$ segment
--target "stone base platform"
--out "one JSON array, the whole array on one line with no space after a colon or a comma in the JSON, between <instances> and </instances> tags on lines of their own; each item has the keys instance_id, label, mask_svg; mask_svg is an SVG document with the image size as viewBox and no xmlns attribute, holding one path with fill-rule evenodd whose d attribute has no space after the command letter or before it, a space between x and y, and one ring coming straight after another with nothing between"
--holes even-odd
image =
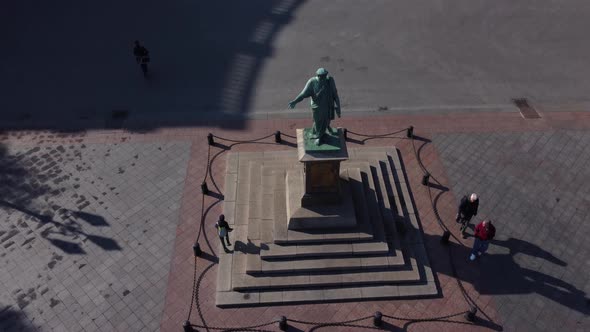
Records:
<instances>
[{"instance_id":1,"label":"stone base platform","mask_svg":"<svg viewBox=\"0 0 590 332\"><path fill-rule=\"evenodd\" d=\"M286 177L286 183L288 226L289 229L298 230L321 229L343 229L356 226L357 222L355 214L355 207L352 199L352 195L348 179L348 175L346 171L341 176L340 180L341 184L340 202L336 203L317 204L310 206L302 206L302 198L304 194L304 178L302 170L288 170Z\"/></svg>"},{"instance_id":2,"label":"stone base platform","mask_svg":"<svg viewBox=\"0 0 590 332\"><path fill-rule=\"evenodd\" d=\"M423 242L420 228L398 150L394 148L361 148L349 150L349 160L341 163L340 179L349 192L347 196L354 222L350 222L346 228L317 228L289 229L288 195L290 194L288 176L302 172L296 151L247 153L231 153L228 157L225 190L224 215L234 229L234 251L228 254L220 250L216 303L218 307L230 307L352 300L390 299L439 295Z\"/></svg>"}]
</instances>

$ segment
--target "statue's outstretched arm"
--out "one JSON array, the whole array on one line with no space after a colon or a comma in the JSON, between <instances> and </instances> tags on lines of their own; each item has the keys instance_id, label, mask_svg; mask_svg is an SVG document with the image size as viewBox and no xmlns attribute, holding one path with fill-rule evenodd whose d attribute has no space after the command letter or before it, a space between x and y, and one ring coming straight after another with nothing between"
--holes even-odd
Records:
<instances>
[{"instance_id":1,"label":"statue's outstretched arm","mask_svg":"<svg viewBox=\"0 0 590 332\"><path fill-rule=\"evenodd\" d=\"M309 80L301 92L296 98L289 102L289 106L292 110L295 106L295 105L304 99L311 96L313 92L313 89L311 85L311 80Z\"/></svg>"}]
</instances>

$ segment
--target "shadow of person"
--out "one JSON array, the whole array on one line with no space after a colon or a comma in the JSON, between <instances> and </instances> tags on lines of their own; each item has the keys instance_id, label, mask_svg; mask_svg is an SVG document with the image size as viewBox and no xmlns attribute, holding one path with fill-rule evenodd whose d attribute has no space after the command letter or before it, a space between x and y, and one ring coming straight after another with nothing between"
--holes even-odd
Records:
<instances>
[{"instance_id":1,"label":"shadow of person","mask_svg":"<svg viewBox=\"0 0 590 332\"><path fill-rule=\"evenodd\" d=\"M247 239L248 243L245 243L241 241L235 241L234 247L234 251L240 252L246 254L252 254L256 255L260 253L261 248L260 246L256 246L250 239Z\"/></svg>"},{"instance_id":2,"label":"shadow of person","mask_svg":"<svg viewBox=\"0 0 590 332\"><path fill-rule=\"evenodd\" d=\"M493 295L520 294L529 294L536 293L553 301L569 308L585 314L589 314L589 309L586 304L587 298L585 292L559 278L520 265L514 260L514 255L527 255L521 259L525 261L537 258L560 267L564 267L568 264L536 245L520 239L510 238L504 240L500 239L491 241L490 248L494 251L499 251L502 253L487 253L472 263L468 258L471 251L470 247L461 245L453 242L449 243L451 255L456 266L456 276L459 280L471 283L480 294ZM440 237L425 234L426 240L434 245L434 241L439 241ZM451 269L443 265L437 272L452 275ZM501 247L494 250L493 246Z\"/></svg>"},{"instance_id":3,"label":"shadow of person","mask_svg":"<svg viewBox=\"0 0 590 332\"><path fill-rule=\"evenodd\" d=\"M559 259L547 251L536 245L532 243L518 239L514 238L509 238L506 240L494 240L493 243L495 245L504 247L509 249L511 254L513 255L517 253L520 253L531 256L541 258L559 266L567 266L567 263Z\"/></svg>"}]
</instances>

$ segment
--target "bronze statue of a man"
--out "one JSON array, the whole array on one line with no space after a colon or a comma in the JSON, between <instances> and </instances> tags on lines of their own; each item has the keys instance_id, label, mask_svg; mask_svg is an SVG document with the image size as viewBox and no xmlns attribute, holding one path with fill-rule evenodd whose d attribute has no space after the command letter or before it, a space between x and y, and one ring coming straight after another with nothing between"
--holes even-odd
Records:
<instances>
[{"instance_id":1,"label":"bronze statue of a man","mask_svg":"<svg viewBox=\"0 0 590 332\"><path fill-rule=\"evenodd\" d=\"M311 97L311 106L313 117L313 138L317 138L316 144L321 145L327 130L329 130L330 121L334 119L336 114L341 118L340 102L335 83L333 78L328 75L328 71L323 68L319 68L316 72L316 76L309 79L301 93L293 100L289 104L289 108L293 109L297 103L308 97Z\"/></svg>"}]
</instances>

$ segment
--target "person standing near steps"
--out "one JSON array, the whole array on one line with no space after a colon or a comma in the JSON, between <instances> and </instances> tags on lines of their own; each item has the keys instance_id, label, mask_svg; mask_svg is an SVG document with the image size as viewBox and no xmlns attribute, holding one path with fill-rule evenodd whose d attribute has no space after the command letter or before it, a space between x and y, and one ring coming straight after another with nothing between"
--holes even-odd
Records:
<instances>
[{"instance_id":1,"label":"person standing near steps","mask_svg":"<svg viewBox=\"0 0 590 332\"><path fill-rule=\"evenodd\" d=\"M461 199L458 210L456 218L456 222L461 224L460 230L464 239L466 235L465 231L469 224L469 222L473 216L476 216L478 211L479 201L478 194L472 193L469 197L465 196Z\"/></svg>"},{"instance_id":2,"label":"person standing near steps","mask_svg":"<svg viewBox=\"0 0 590 332\"><path fill-rule=\"evenodd\" d=\"M220 241L223 247L225 252L229 252L229 250L226 246L224 239L224 237L227 242L227 246L231 246L231 244L229 240L229 232L233 231L233 230L229 225L225 219L225 215L221 214L218 221L216 222L215 226L217 230Z\"/></svg>"}]
</instances>

